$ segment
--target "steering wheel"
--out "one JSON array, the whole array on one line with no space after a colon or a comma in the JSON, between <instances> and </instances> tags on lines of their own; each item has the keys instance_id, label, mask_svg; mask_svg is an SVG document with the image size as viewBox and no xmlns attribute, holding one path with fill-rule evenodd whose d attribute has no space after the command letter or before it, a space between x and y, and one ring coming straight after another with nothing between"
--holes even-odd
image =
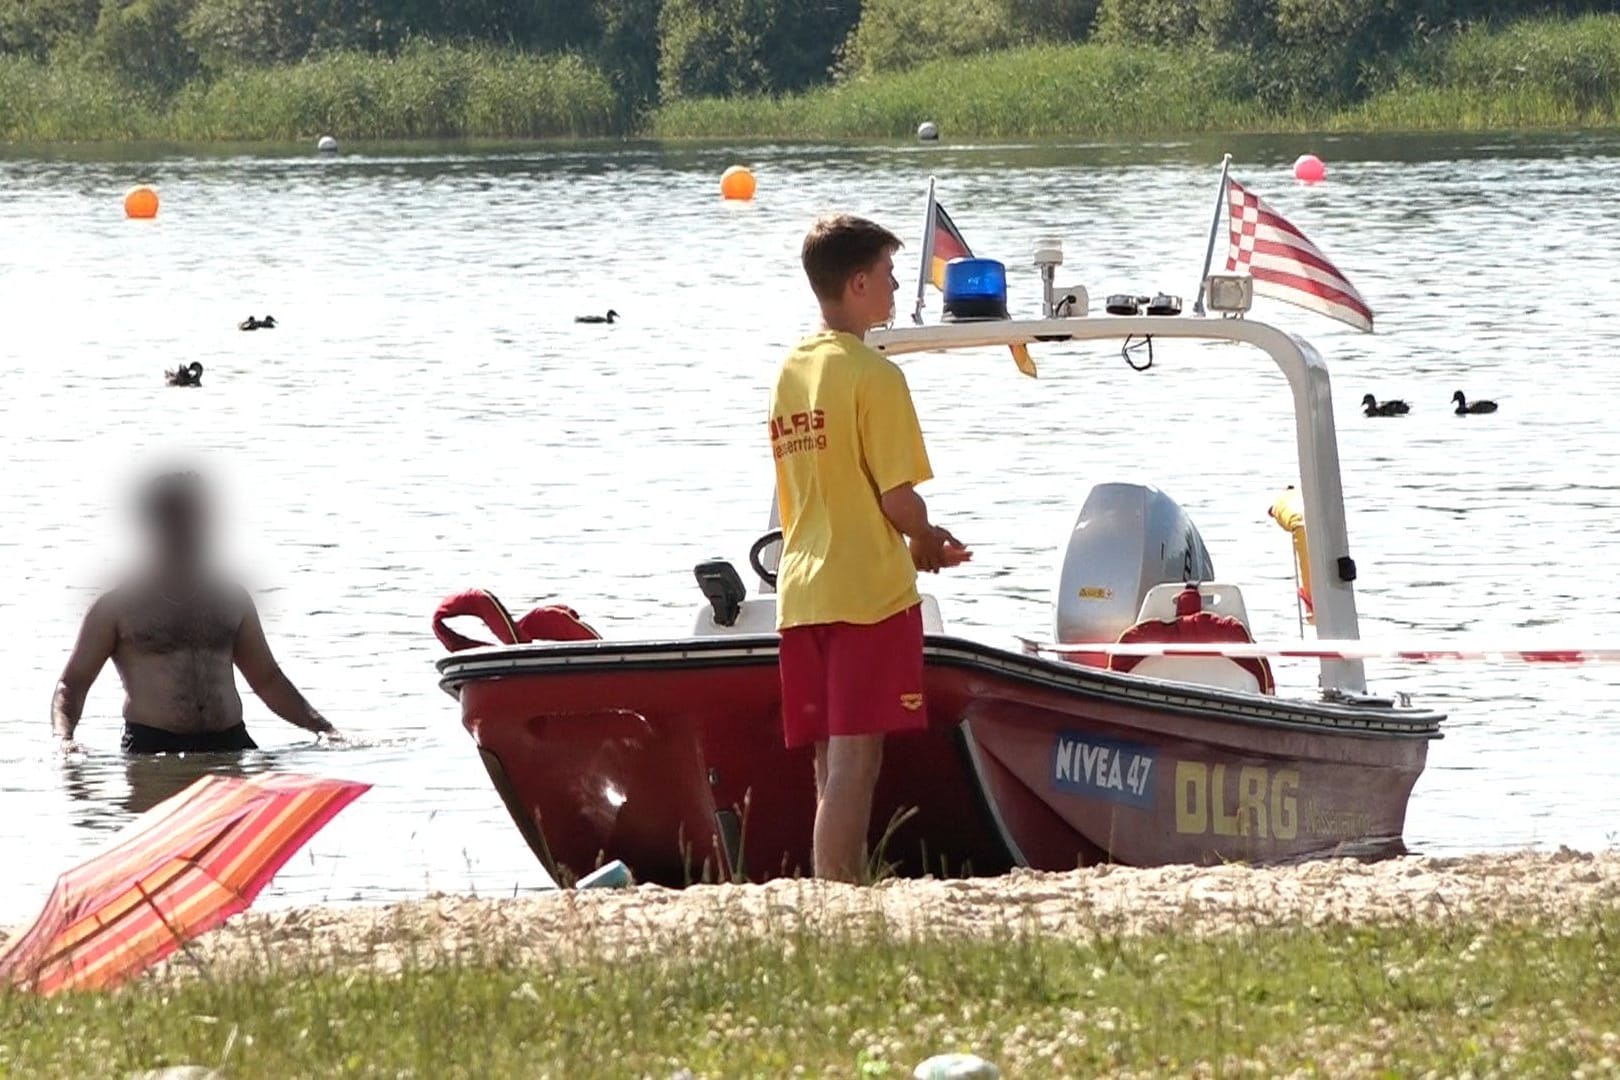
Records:
<instances>
[{"instance_id":1,"label":"steering wheel","mask_svg":"<svg viewBox=\"0 0 1620 1080\"><path fill-rule=\"evenodd\" d=\"M767 570L762 563L762 554L765 548L771 544L782 540L783 534L781 529L774 529L760 537L753 545L749 553L749 563L752 570L774 590L777 584L777 575Z\"/></svg>"}]
</instances>

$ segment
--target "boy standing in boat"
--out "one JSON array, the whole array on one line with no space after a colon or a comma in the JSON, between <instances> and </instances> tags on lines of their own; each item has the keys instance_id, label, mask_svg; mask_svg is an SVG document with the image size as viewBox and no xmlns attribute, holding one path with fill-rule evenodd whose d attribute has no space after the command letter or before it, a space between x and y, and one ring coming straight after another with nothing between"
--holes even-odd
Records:
<instances>
[{"instance_id":1,"label":"boy standing in boat","mask_svg":"<svg viewBox=\"0 0 1620 1080\"><path fill-rule=\"evenodd\" d=\"M933 476L904 373L863 341L868 330L892 319L896 289L892 257L902 244L892 233L871 221L845 215L817 220L803 241L802 264L821 308L823 328L797 345L783 363L771 400L770 427L784 540L777 585L785 741L790 748L814 743L817 799L812 851L816 877L855 882L863 875L872 802L886 733L927 727L923 695L923 632L917 570L933 572L968 561L970 554L948 531L930 523L926 504L913 488Z\"/></svg>"}]
</instances>

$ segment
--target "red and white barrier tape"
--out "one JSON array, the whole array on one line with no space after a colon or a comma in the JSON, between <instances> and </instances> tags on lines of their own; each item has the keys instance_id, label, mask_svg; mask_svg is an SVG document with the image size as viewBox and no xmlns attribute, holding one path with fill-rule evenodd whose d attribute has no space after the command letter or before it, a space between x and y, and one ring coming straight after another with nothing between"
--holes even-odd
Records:
<instances>
[{"instance_id":1,"label":"red and white barrier tape","mask_svg":"<svg viewBox=\"0 0 1620 1080\"><path fill-rule=\"evenodd\" d=\"M1131 643L1057 644L1021 639L1026 647L1037 653L1063 656L1080 654L1116 656L1249 659L1388 660L1424 663L1450 661L1484 661L1567 664L1620 663L1620 646L1573 648L1448 646L1437 643L1416 648L1385 645L1374 642L1354 640L1323 640L1315 642L1280 644L1220 642L1210 643Z\"/></svg>"}]
</instances>

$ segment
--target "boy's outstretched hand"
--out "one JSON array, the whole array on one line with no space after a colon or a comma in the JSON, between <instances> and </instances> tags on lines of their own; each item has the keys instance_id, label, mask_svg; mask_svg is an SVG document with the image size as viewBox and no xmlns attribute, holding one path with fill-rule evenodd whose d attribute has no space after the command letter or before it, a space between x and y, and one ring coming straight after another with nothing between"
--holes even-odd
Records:
<instances>
[{"instance_id":1,"label":"boy's outstretched hand","mask_svg":"<svg viewBox=\"0 0 1620 1080\"><path fill-rule=\"evenodd\" d=\"M936 573L942 569L955 567L971 560L972 551L961 543L947 530L941 527L930 525L926 531L910 539L909 548L915 567L922 572Z\"/></svg>"}]
</instances>

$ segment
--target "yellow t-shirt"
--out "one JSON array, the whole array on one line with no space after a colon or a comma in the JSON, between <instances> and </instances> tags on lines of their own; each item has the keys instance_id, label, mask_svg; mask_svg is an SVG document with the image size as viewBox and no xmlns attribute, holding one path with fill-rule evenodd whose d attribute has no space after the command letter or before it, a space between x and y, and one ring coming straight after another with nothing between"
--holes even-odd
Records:
<instances>
[{"instance_id":1,"label":"yellow t-shirt","mask_svg":"<svg viewBox=\"0 0 1620 1080\"><path fill-rule=\"evenodd\" d=\"M919 484L933 477L905 376L896 365L849 333L824 331L804 339L784 360L771 400L770 428L784 541L777 586L779 628L840 622L871 625L919 603L915 569L904 539L882 513L880 495L906 483Z\"/></svg>"}]
</instances>

